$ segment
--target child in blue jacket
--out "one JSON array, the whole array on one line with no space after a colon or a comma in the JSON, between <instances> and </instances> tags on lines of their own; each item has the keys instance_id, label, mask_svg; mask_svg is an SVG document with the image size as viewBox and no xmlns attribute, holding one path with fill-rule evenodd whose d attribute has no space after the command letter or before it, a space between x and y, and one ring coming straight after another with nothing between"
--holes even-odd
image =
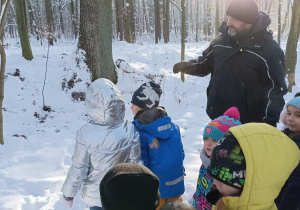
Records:
<instances>
[{"instance_id":1,"label":"child in blue jacket","mask_svg":"<svg viewBox=\"0 0 300 210\"><path fill-rule=\"evenodd\" d=\"M140 135L141 153L141 157L144 164L147 167L159 178L160 182L159 190L161 195L160 205L158 206L157 210L161 208L166 203L170 201L181 200L185 190L184 185L184 173L183 164L184 154L179 127L173 123L164 108L165 107L158 107L160 96L162 92L160 87L158 84L151 82L143 83L134 93L131 101L132 105L131 108L134 115L134 119L133 123Z\"/></svg>"}]
</instances>

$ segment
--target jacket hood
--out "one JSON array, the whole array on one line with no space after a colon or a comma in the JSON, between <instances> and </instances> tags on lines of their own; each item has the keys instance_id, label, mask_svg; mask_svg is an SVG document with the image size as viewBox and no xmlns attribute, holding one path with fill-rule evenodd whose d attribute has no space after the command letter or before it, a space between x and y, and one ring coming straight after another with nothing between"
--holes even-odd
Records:
<instances>
[{"instance_id":1,"label":"jacket hood","mask_svg":"<svg viewBox=\"0 0 300 210\"><path fill-rule=\"evenodd\" d=\"M256 23L253 28L252 34L256 34L254 33L267 29L267 27L271 24L271 20L269 16L265 13L260 11L259 14L258 19Z\"/></svg>"},{"instance_id":2,"label":"jacket hood","mask_svg":"<svg viewBox=\"0 0 300 210\"><path fill-rule=\"evenodd\" d=\"M141 110L134 116L134 120L137 120L138 122L139 123L145 125L153 122L160 118L167 116L168 116L166 111L165 111L164 107L154 107L154 108L147 110Z\"/></svg>"},{"instance_id":3,"label":"jacket hood","mask_svg":"<svg viewBox=\"0 0 300 210\"><path fill-rule=\"evenodd\" d=\"M173 134L174 127L175 125L171 122L171 118L167 116L160 118L153 122L145 125L139 123L137 120L133 121L133 123L137 129L139 129L148 134L157 138L164 139L169 139Z\"/></svg>"},{"instance_id":4,"label":"jacket hood","mask_svg":"<svg viewBox=\"0 0 300 210\"><path fill-rule=\"evenodd\" d=\"M243 151L246 162L246 173L245 184L241 195L237 197L232 196L224 197L223 199L227 209L234 209L247 210L253 209L258 210L262 209L266 210L277 209L274 200L278 195L281 189L289 176L299 163L300 157L299 149L296 144L279 130L269 125L261 123L250 123L231 128L229 130L237 139Z\"/></svg>"},{"instance_id":5,"label":"jacket hood","mask_svg":"<svg viewBox=\"0 0 300 210\"><path fill-rule=\"evenodd\" d=\"M98 124L105 125L114 125L122 123L124 118L125 112L125 104L122 96L120 92L114 84L110 81L104 78L100 78L93 82L88 88L86 94L86 107L88 115L90 118L91 122Z\"/></svg>"}]
</instances>

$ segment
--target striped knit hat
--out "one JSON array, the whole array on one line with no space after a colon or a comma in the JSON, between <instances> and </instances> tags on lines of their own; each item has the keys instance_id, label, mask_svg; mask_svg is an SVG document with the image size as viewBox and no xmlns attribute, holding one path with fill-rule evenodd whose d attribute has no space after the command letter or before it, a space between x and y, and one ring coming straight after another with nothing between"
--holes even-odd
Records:
<instances>
[{"instance_id":1,"label":"striped knit hat","mask_svg":"<svg viewBox=\"0 0 300 210\"><path fill-rule=\"evenodd\" d=\"M240 114L237 108L235 107L231 107L221 116L213 120L205 127L203 135L203 141L206 137L210 137L217 141L218 141L223 137L226 132L228 132L229 128L236 126L241 125L240 118Z\"/></svg>"}]
</instances>

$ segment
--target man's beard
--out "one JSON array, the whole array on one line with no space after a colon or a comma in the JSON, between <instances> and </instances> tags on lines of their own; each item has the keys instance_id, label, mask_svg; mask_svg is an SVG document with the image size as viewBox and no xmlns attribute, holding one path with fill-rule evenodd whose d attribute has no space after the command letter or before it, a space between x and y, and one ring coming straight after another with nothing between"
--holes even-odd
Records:
<instances>
[{"instance_id":1,"label":"man's beard","mask_svg":"<svg viewBox=\"0 0 300 210\"><path fill-rule=\"evenodd\" d=\"M230 27L235 30L230 30L230 28L228 28L228 34L232 39L237 40L245 40L249 37L251 36L251 31L253 30L249 29L245 28L245 27L238 29L234 27Z\"/></svg>"}]
</instances>

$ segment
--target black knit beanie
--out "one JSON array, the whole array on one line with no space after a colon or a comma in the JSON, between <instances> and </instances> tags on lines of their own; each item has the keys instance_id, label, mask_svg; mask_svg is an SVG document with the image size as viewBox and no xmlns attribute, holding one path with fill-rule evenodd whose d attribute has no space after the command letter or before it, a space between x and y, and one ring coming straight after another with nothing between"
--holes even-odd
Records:
<instances>
[{"instance_id":1,"label":"black knit beanie","mask_svg":"<svg viewBox=\"0 0 300 210\"><path fill-rule=\"evenodd\" d=\"M246 161L242 150L237 140L234 135L229 131L218 143L214 148L211 155L210 162L210 166L208 167L208 171L213 178L227 185L238 189L242 189L244 185L245 181L246 169Z\"/></svg>"},{"instance_id":2,"label":"black knit beanie","mask_svg":"<svg viewBox=\"0 0 300 210\"><path fill-rule=\"evenodd\" d=\"M158 177L151 172L147 167L134 163L122 163L118 164L110 169L103 178L100 184L100 195L103 209L108 210L155 210L159 204L160 200L159 185L159 181Z\"/></svg>"},{"instance_id":3,"label":"black knit beanie","mask_svg":"<svg viewBox=\"0 0 300 210\"><path fill-rule=\"evenodd\" d=\"M257 22L259 14L257 2L256 4L255 0L232 0L229 5L227 9L226 14L228 16L230 16L236 19L249 24L254 24Z\"/></svg>"},{"instance_id":4,"label":"black knit beanie","mask_svg":"<svg viewBox=\"0 0 300 210\"><path fill-rule=\"evenodd\" d=\"M143 84L142 84L133 94L131 103L143 109L144 110L148 110L154 107L157 107L159 103L160 97L162 92L161 87L157 84L153 82L148 82Z\"/></svg>"}]
</instances>

